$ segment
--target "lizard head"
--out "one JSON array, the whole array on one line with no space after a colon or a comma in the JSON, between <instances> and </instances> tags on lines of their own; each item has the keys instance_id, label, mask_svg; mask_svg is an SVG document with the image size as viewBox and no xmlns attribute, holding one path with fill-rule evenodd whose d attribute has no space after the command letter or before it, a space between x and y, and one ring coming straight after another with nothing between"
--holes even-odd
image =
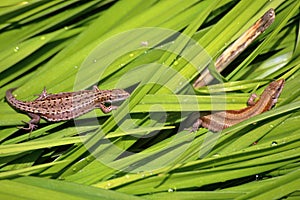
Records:
<instances>
[{"instance_id":1,"label":"lizard head","mask_svg":"<svg viewBox=\"0 0 300 200\"><path fill-rule=\"evenodd\" d=\"M122 89L113 89L112 91L111 89L110 98L110 102L118 102L126 99L131 95L128 92Z\"/></svg>"},{"instance_id":2,"label":"lizard head","mask_svg":"<svg viewBox=\"0 0 300 200\"><path fill-rule=\"evenodd\" d=\"M279 79L279 80L271 82L266 89L267 93L269 93L269 96L270 94L273 100L272 103L272 106L276 104L279 96L283 88L285 81L284 79Z\"/></svg>"}]
</instances>

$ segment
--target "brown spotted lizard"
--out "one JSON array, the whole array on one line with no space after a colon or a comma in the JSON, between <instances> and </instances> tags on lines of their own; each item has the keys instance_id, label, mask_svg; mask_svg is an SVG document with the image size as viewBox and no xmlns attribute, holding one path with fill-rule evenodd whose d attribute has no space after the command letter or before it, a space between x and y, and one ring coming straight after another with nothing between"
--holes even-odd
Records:
<instances>
[{"instance_id":1,"label":"brown spotted lizard","mask_svg":"<svg viewBox=\"0 0 300 200\"><path fill-rule=\"evenodd\" d=\"M16 88L9 89L6 93L6 99L10 105L19 110L27 113L32 119L28 122L28 128L23 127L22 129L33 131L37 126L39 122L41 117L49 121L55 121L53 122L68 120L75 118L84 114L96 108L100 108L104 113L108 113L112 110L117 108L117 106L112 106L111 103L118 102L124 100L129 97L129 93L122 89L104 90L100 90L97 86L93 86L93 90L85 90L74 92L66 92L55 94L48 94L45 88L38 98L33 101L22 101L18 100L14 97L12 93Z\"/></svg>"}]
</instances>

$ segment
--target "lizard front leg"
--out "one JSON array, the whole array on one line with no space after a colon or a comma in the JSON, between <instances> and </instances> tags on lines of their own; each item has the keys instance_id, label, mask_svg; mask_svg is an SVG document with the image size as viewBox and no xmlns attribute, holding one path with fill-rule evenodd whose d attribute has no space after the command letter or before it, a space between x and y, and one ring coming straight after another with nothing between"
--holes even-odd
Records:
<instances>
[{"instance_id":1,"label":"lizard front leg","mask_svg":"<svg viewBox=\"0 0 300 200\"><path fill-rule=\"evenodd\" d=\"M248 106L252 106L255 105L256 101L255 103L255 99L257 98L257 95L255 94L251 94L251 95L248 100L247 102Z\"/></svg>"},{"instance_id":2,"label":"lizard front leg","mask_svg":"<svg viewBox=\"0 0 300 200\"><path fill-rule=\"evenodd\" d=\"M114 105L107 106L103 103L101 103L100 102L99 107L102 111L102 112L106 114L107 113L112 112L110 111L114 110L118 108L118 106L112 106Z\"/></svg>"}]
</instances>

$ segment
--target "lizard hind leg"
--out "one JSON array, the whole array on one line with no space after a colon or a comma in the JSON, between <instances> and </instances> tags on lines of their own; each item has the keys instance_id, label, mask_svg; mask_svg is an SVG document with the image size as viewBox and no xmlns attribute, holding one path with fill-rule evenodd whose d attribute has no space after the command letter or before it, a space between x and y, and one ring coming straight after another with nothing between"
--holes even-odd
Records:
<instances>
[{"instance_id":1,"label":"lizard hind leg","mask_svg":"<svg viewBox=\"0 0 300 200\"><path fill-rule=\"evenodd\" d=\"M28 122L22 121L23 123L28 124L28 125L27 129L26 127L16 127L19 129L26 130L31 132L38 127L38 125Z\"/></svg>"},{"instance_id":2,"label":"lizard hind leg","mask_svg":"<svg viewBox=\"0 0 300 200\"><path fill-rule=\"evenodd\" d=\"M49 94L48 95L47 91L45 86L41 94L38 94L34 95L39 97L38 98L34 100L42 100L48 96Z\"/></svg>"},{"instance_id":3,"label":"lizard hind leg","mask_svg":"<svg viewBox=\"0 0 300 200\"><path fill-rule=\"evenodd\" d=\"M28 113L28 114L31 118L32 119L28 122L21 121L24 122L25 124L29 124L28 125L27 129L26 127L17 127L17 128L29 131L31 132L38 127L37 123L38 124L40 120L40 116L36 114L32 113Z\"/></svg>"},{"instance_id":4,"label":"lizard hind leg","mask_svg":"<svg viewBox=\"0 0 300 200\"><path fill-rule=\"evenodd\" d=\"M96 86L98 85L94 85L93 88L94 91L98 92L102 91Z\"/></svg>"},{"instance_id":5,"label":"lizard hind leg","mask_svg":"<svg viewBox=\"0 0 300 200\"><path fill-rule=\"evenodd\" d=\"M199 118L195 121L197 122L194 122L191 128L187 129L188 130L191 132L195 132L199 129L202 124L202 120Z\"/></svg>"}]
</instances>

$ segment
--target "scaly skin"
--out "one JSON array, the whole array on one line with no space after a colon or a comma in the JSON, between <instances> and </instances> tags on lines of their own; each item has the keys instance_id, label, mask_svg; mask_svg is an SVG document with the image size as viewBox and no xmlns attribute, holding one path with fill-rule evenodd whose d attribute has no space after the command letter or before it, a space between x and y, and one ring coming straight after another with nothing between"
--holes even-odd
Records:
<instances>
[{"instance_id":1,"label":"scaly skin","mask_svg":"<svg viewBox=\"0 0 300 200\"><path fill-rule=\"evenodd\" d=\"M66 92L55 94L48 94L45 88L42 93L38 98L33 101L29 101L27 102L18 100L14 97L12 93L16 88L9 89L6 93L6 99L10 105L19 110L27 113L32 119L27 123L30 127L22 129L33 131L36 127L39 122L41 117L49 121L60 121L69 120L75 118L84 114L96 108L100 108L104 113L108 113L112 110L118 108L115 106L106 106L106 104L110 104L114 102L122 101L129 97L129 93L124 90L120 89L106 90L101 90L94 86L92 90L84 90L76 92Z\"/></svg>"},{"instance_id":2,"label":"scaly skin","mask_svg":"<svg viewBox=\"0 0 300 200\"><path fill-rule=\"evenodd\" d=\"M245 108L238 110L234 110L222 111L200 117L194 124L192 129L195 131L201 126L215 132L217 132L250 118L266 111L270 110L276 103L284 85L284 79L280 79L269 84L262 94L259 100L256 102L253 101L254 96L253 95L250 97L248 102L249 106Z\"/></svg>"}]
</instances>

